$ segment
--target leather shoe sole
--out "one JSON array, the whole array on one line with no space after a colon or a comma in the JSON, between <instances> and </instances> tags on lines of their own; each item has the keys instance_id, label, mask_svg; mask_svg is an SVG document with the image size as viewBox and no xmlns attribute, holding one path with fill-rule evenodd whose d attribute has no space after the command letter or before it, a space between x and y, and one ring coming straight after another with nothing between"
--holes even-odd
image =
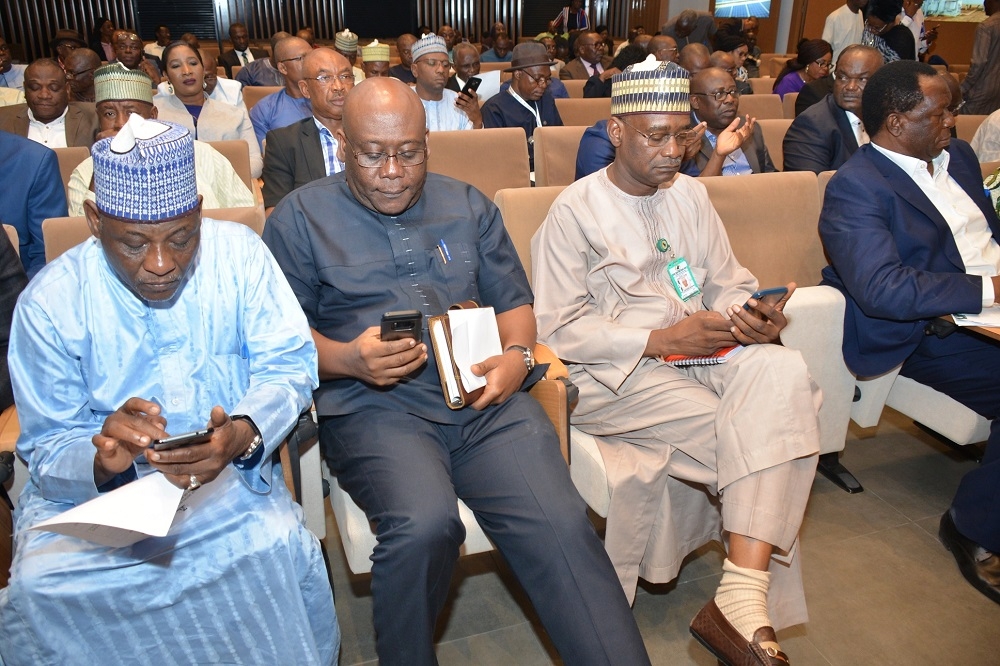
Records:
<instances>
[{"instance_id":1,"label":"leather shoe sole","mask_svg":"<svg viewBox=\"0 0 1000 666\"><path fill-rule=\"evenodd\" d=\"M953 555L963 576L972 586L994 602L1000 604L1000 555L990 552L960 533L954 523L950 511L946 511L940 522L939 538L942 543Z\"/></svg>"},{"instance_id":2,"label":"leather shoe sole","mask_svg":"<svg viewBox=\"0 0 1000 666\"><path fill-rule=\"evenodd\" d=\"M759 628L754 634L753 641L746 641L721 612L713 599L692 620L690 630L693 636L725 666L788 666L789 661L786 655L778 649L774 629L769 626Z\"/></svg>"}]
</instances>

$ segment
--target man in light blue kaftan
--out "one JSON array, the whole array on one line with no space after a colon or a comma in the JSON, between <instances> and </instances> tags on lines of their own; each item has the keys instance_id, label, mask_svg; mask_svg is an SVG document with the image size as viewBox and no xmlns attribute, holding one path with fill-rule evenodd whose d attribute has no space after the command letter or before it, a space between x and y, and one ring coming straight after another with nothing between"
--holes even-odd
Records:
<instances>
[{"instance_id":1,"label":"man in light blue kaftan","mask_svg":"<svg viewBox=\"0 0 1000 666\"><path fill-rule=\"evenodd\" d=\"M9 588L0 590L0 662L7 664L336 664L341 640L319 541L306 528L271 456L309 403L317 380L317 357L307 323L283 275L263 243L245 226L202 218L193 172L193 142L183 127L133 116L117 137L94 144L96 202L84 204L94 236L45 267L22 296L14 315L9 362L22 429L17 452L26 460L31 475L20 498L15 527L16 547ZM128 547L113 548L29 527L135 479L161 472L175 485L212 494L161 537L150 537ZM205 427L207 421L217 429L209 442L170 451L151 452L149 440Z\"/></svg>"}]
</instances>

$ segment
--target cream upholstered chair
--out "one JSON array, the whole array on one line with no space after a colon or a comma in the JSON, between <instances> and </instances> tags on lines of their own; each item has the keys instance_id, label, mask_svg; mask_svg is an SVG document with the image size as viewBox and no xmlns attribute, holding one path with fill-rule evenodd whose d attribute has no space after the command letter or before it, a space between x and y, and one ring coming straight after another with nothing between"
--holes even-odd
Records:
<instances>
[{"instance_id":1,"label":"cream upholstered chair","mask_svg":"<svg viewBox=\"0 0 1000 666\"><path fill-rule=\"evenodd\" d=\"M795 111L795 107L799 93L797 92L786 93L782 100L783 114L784 119L794 119L796 115Z\"/></svg>"},{"instance_id":2,"label":"cream upholstered chair","mask_svg":"<svg viewBox=\"0 0 1000 666\"><path fill-rule=\"evenodd\" d=\"M591 98L575 99L555 99L556 107L563 122L564 126L580 125L588 127L594 124L599 120L610 118L611 98Z\"/></svg>"},{"instance_id":3,"label":"cream upholstered chair","mask_svg":"<svg viewBox=\"0 0 1000 666\"><path fill-rule=\"evenodd\" d=\"M90 152L88 148L80 146L76 147L57 148L53 149L56 153L63 184L68 198L68 186L72 173L76 167L90 156Z\"/></svg>"},{"instance_id":4,"label":"cream upholstered chair","mask_svg":"<svg viewBox=\"0 0 1000 666\"><path fill-rule=\"evenodd\" d=\"M955 126L957 138L961 139L967 142L971 142L980 126L986 119L988 115L963 115L955 115Z\"/></svg>"},{"instance_id":5,"label":"cream upholstered chair","mask_svg":"<svg viewBox=\"0 0 1000 666\"><path fill-rule=\"evenodd\" d=\"M3 227L15 251L19 256L19 236L16 228L8 224L4 224Z\"/></svg>"},{"instance_id":6,"label":"cream upholstered chair","mask_svg":"<svg viewBox=\"0 0 1000 666\"><path fill-rule=\"evenodd\" d=\"M760 119L756 122L760 125L763 134L764 142L775 168L782 172L783 169L783 139L788 129L792 122L790 119Z\"/></svg>"},{"instance_id":7,"label":"cream upholstered chair","mask_svg":"<svg viewBox=\"0 0 1000 666\"><path fill-rule=\"evenodd\" d=\"M282 90L283 86L244 86L243 90L244 102L249 112L254 105L264 97ZM233 76L236 77L236 68L234 65L233 69L234 71Z\"/></svg>"},{"instance_id":8,"label":"cream upholstered chair","mask_svg":"<svg viewBox=\"0 0 1000 666\"><path fill-rule=\"evenodd\" d=\"M752 77L748 79L754 94L772 94L774 83L774 79L770 77Z\"/></svg>"},{"instance_id":9,"label":"cream upholstered chair","mask_svg":"<svg viewBox=\"0 0 1000 666\"><path fill-rule=\"evenodd\" d=\"M245 140L231 140L211 141L206 142L229 160L237 174L251 192L255 191L256 182L251 175L249 148Z\"/></svg>"},{"instance_id":10,"label":"cream upholstered chair","mask_svg":"<svg viewBox=\"0 0 1000 666\"><path fill-rule=\"evenodd\" d=\"M748 114L752 117L758 120L765 119L780 119L784 118L781 98L775 94L753 94L740 96L739 103L738 112L740 116L744 116Z\"/></svg>"},{"instance_id":11,"label":"cream upholstered chair","mask_svg":"<svg viewBox=\"0 0 1000 666\"><path fill-rule=\"evenodd\" d=\"M428 133L428 147L430 151L427 161L428 171L452 177L474 186L492 200L497 190L514 187L530 187L529 166L526 137L523 129L518 128L494 128L469 131L444 131Z\"/></svg>"},{"instance_id":12,"label":"cream upholstered chair","mask_svg":"<svg viewBox=\"0 0 1000 666\"><path fill-rule=\"evenodd\" d=\"M562 81L566 88L570 98L577 99L582 99L584 96L584 88L587 80L583 79L569 79Z\"/></svg>"},{"instance_id":13,"label":"cream upholstered chair","mask_svg":"<svg viewBox=\"0 0 1000 666\"><path fill-rule=\"evenodd\" d=\"M534 133L535 181L536 186L563 186L574 182L577 154L582 136L588 128L583 126L564 126L562 127L538 127Z\"/></svg>"}]
</instances>

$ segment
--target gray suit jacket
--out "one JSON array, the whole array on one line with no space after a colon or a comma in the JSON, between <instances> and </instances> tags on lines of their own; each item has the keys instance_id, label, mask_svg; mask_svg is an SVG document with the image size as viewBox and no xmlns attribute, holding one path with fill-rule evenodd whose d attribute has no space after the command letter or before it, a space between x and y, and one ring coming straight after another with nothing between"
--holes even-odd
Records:
<instances>
[{"instance_id":1,"label":"gray suit jacket","mask_svg":"<svg viewBox=\"0 0 1000 666\"><path fill-rule=\"evenodd\" d=\"M94 103L82 102L69 102L66 118L66 142L68 147L85 147L90 148L94 142L94 137L99 129L99 124ZM19 104L0 108L0 129L24 137L28 137L29 121L27 104Z\"/></svg>"},{"instance_id":2,"label":"gray suit jacket","mask_svg":"<svg viewBox=\"0 0 1000 666\"><path fill-rule=\"evenodd\" d=\"M587 80L591 76L580 58L578 57L566 63L559 73L560 80L578 79ZM608 56L603 56L601 63L602 69L605 70L609 68L613 59Z\"/></svg>"},{"instance_id":3,"label":"gray suit jacket","mask_svg":"<svg viewBox=\"0 0 1000 666\"><path fill-rule=\"evenodd\" d=\"M265 209L276 206L282 198L295 189L316 180L326 177L326 166L318 130L312 116L291 125L269 131L266 138L266 148L262 177L264 181L263 193Z\"/></svg>"},{"instance_id":4,"label":"gray suit jacket","mask_svg":"<svg viewBox=\"0 0 1000 666\"><path fill-rule=\"evenodd\" d=\"M762 131L759 125L755 125L751 136L742 148L753 173L777 172L764 143ZM703 137L700 151L694 159L682 166L682 172L696 177L707 164L714 150L707 137ZM692 167L692 162L696 168Z\"/></svg>"}]
</instances>

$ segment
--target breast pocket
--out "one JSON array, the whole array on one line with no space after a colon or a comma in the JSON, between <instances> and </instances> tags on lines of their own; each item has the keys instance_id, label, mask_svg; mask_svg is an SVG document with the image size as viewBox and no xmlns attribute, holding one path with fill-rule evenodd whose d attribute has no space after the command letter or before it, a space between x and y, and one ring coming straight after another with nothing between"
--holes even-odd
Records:
<instances>
[{"instance_id":1,"label":"breast pocket","mask_svg":"<svg viewBox=\"0 0 1000 666\"><path fill-rule=\"evenodd\" d=\"M440 244L425 251L428 270L435 288L448 294L449 302L444 307L470 299L480 301L478 286L479 260L477 249L474 245L454 242L446 245Z\"/></svg>"}]
</instances>

